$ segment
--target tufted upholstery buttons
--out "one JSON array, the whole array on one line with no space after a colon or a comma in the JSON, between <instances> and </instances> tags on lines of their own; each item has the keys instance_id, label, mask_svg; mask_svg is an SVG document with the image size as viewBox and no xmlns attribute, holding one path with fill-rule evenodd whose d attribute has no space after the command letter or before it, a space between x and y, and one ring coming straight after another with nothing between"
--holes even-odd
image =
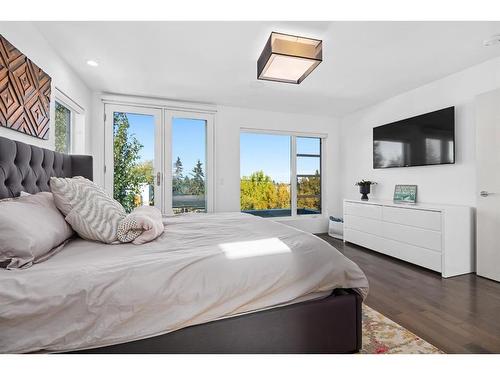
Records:
<instances>
[{"instance_id":1,"label":"tufted upholstery buttons","mask_svg":"<svg viewBox=\"0 0 500 375\"><path fill-rule=\"evenodd\" d=\"M92 180L92 157L81 155L69 155L60 153L4 138L0 136L0 199L10 197L14 197L19 195L22 190L31 193L43 191L50 191L49 181L51 176L64 177L83 176Z\"/></svg>"}]
</instances>

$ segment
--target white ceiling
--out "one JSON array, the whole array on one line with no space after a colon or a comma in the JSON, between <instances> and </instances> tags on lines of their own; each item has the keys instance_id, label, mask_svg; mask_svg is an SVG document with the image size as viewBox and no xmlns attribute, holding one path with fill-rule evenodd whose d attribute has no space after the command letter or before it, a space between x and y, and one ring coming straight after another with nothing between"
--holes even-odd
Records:
<instances>
[{"instance_id":1,"label":"white ceiling","mask_svg":"<svg viewBox=\"0 0 500 375\"><path fill-rule=\"evenodd\" d=\"M35 22L36 26L57 51L92 89L106 92L221 104L271 110L329 115L343 115L500 55L500 46L483 47L482 40L500 32L500 22ZM276 31L323 39L323 62L299 85L260 81L256 80L256 61L271 31ZM85 63L90 59L98 60L100 67L92 68Z\"/></svg>"}]
</instances>

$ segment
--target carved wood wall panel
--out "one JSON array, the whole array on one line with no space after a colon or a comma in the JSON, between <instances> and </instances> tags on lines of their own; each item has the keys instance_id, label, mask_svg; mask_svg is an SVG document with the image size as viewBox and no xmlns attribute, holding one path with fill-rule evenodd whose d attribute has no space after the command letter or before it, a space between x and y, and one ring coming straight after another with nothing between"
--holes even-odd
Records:
<instances>
[{"instance_id":1,"label":"carved wood wall panel","mask_svg":"<svg viewBox=\"0 0 500 375\"><path fill-rule=\"evenodd\" d=\"M50 123L50 110L51 78L41 69L4 38L0 34L0 126L19 131L38 138L48 139Z\"/></svg>"}]
</instances>

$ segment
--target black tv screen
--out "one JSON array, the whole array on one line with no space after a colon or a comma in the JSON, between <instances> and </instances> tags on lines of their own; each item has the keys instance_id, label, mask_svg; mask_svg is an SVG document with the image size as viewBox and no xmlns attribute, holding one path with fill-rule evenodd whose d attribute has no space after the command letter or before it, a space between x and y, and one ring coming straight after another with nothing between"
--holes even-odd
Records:
<instances>
[{"instance_id":1,"label":"black tv screen","mask_svg":"<svg viewBox=\"0 0 500 375\"><path fill-rule=\"evenodd\" d=\"M453 164L455 160L454 108L454 107L447 108L384 125L373 128L373 165L374 169L397 167L405 167L444 164Z\"/></svg>"}]
</instances>

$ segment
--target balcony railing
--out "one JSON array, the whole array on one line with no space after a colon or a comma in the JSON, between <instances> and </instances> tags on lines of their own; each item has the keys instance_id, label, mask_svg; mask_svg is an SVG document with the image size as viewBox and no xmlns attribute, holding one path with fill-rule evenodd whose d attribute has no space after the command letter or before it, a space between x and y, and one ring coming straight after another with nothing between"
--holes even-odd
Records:
<instances>
[{"instance_id":1,"label":"balcony railing","mask_svg":"<svg viewBox=\"0 0 500 375\"><path fill-rule=\"evenodd\" d=\"M206 212L206 203L204 195L173 195L173 203L172 205L174 213L197 212Z\"/></svg>"},{"instance_id":2,"label":"balcony railing","mask_svg":"<svg viewBox=\"0 0 500 375\"><path fill-rule=\"evenodd\" d=\"M269 218L267 217L282 217L291 216L291 209L287 209L276 209L254 210L243 210L240 212L251 214L257 216ZM297 211L297 215L306 215L321 214L321 211L313 209L305 208L298 208Z\"/></svg>"}]
</instances>

